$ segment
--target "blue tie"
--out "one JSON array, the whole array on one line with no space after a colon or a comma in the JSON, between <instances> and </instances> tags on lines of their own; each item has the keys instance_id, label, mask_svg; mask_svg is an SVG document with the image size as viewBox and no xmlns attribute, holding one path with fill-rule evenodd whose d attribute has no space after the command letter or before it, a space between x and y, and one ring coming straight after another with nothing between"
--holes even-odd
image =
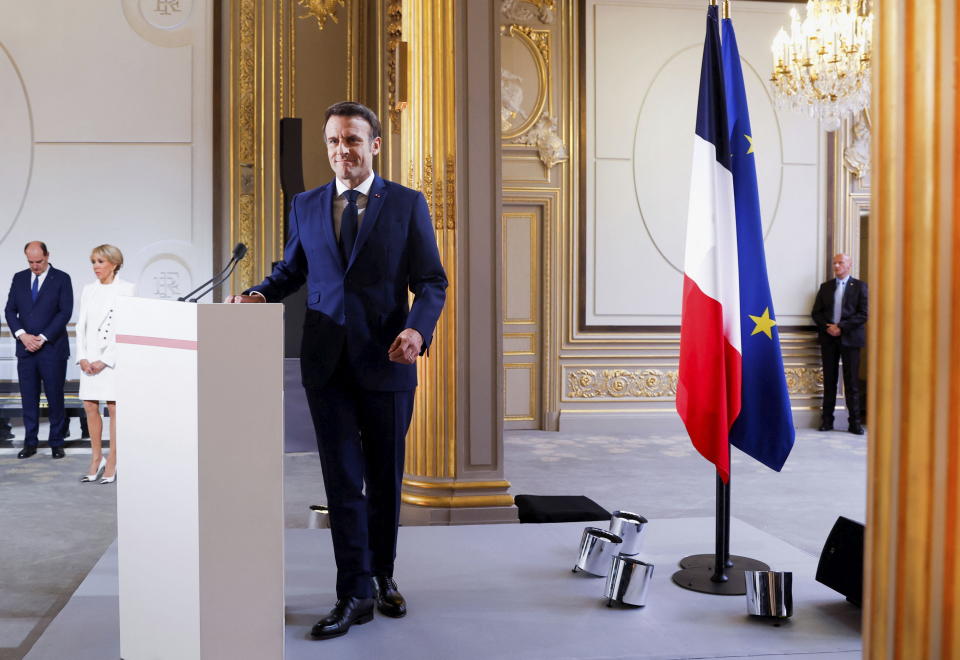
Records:
<instances>
[{"instance_id":1,"label":"blue tie","mask_svg":"<svg viewBox=\"0 0 960 660\"><path fill-rule=\"evenodd\" d=\"M31 293L32 301L35 302L37 301L39 290L39 276L35 275L32 285L31 289Z\"/></svg>"},{"instance_id":2,"label":"blue tie","mask_svg":"<svg viewBox=\"0 0 960 660\"><path fill-rule=\"evenodd\" d=\"M343 193L343 197L347 200L347 204L344 210L341 218L340 241L340 249L345 267L349 262L357 236L358 212L357 199L360 193L356 190L348 190Z\"/></svg>"}]
</instances>

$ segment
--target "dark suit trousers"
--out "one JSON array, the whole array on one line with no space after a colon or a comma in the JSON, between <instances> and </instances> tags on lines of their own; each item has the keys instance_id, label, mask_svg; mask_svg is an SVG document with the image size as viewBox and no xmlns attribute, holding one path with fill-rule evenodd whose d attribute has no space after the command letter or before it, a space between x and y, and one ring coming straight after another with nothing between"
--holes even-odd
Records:
<instances>
[{"instance_id":1,"label":"dark suit trousers","mask_svg":"<svg viewBox=\"0 0 960 660\"><path fill-rule=\"evenodd\" d=\"M337 569L336 597L371 597L373 593L371 575L392 576L396 549L406 434L412 416L414 391L385 392L360 389L353 377L351 368L342 358L330 381L322 388L305 390L316 432L329 510L332 538Z\"/></svg>"},{"instance_id":2,"label":"dark suit trousers","mask_svg":"<svg viewBox=\"0 0 960 660\"><path fill-rule=\"evenodd\" d=\"M825 422L832 422L834 418L840 362L842 361L846 404L848 411L849 423L860 422L859 364L860 360L860 347L842 346L840 338L832 337L827 337L822 340L821 348L824 382L822 417Z\"/></svg>"},{"instance_id":3,"label":"dark suit trousers","mask_svg":"<svg viewBox=\"0 0 960 660\"><path fill-rule=\"evenodd\" d=\"M25 431L24 447L36 447L38 443L41 383L47 399L50 427L48 441L50 447L63 446L66 427L64 400L64 387L67 360L64 358L44 356L41 349L40 353L18 358L17 365Z\"/></svg>"}]
</instances>

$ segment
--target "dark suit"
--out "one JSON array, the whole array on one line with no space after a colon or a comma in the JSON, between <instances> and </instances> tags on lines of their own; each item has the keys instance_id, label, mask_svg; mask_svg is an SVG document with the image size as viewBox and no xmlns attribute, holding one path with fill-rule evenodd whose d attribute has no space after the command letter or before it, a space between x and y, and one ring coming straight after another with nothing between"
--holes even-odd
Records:
<instances>
[{"instance_id":1,"label":"dark suit","mask_svg":"<svg viewBox=\"0 0 960 660\"><path fill-rule=\"evenodd\" d=\"M447 281L440 259L426 201L422 194L376 176L371 186L352 255L345 265L339 251L332 215L335 181L295 196L292 200L284 258L261 284L251 289L275 303L307 283L308 291L301 352L301 373L315 427L330 512L333 542L338 571L337 598L372 596L370 575L393 576L406 433L411 419L417 367L389 361L388 348L401 331L411 327L421 334L425 352L444 303ZM414 292L413 305L408 307L408 291Z\"/></svg>"},{"instance_id":2,"label":"dark suit","mask_svg":"<svg viewBox=\"0 0 960 660\"><path fill-rule=\"evenodd\" d=\"M840 319L838 323L841 333L839 337L831 336L826 329L827 325L834 322L834 301L837 283L835 278L823 283L817 294L811 315L817 326L822 358L824 382L823 409L823 422L832 424L835 409L839 364L842 360L846 402L850 424L860 423L860 395L858 382L860 350L866 343L866 324L868 313L868 291L866 283L850 276L843 293Z\"/></svg>"},{"instance_id":3,"label":"dark suit","mask_svg":"<svg viewBox=\"0 0 960 660\"><path fill-rule=\"evenodd\" d=\"M32 353L17 339L18 376L21 395L25 430L25 447L35 447L38 443L39 417L39 403L41 383L47 399L50 425L49 442L50 447L62 446L66 429L64 409L64 385L69 348L69 340L66 327L72 314L73 292L71 280L68 274L48 265L48 271L34 303L31 293L33 274L29 269L16 273L13 278L5 309L5 316L12 334L22 329L28 334L43 335L47 339L38 351Z\"/></svg>"}]
</instances>

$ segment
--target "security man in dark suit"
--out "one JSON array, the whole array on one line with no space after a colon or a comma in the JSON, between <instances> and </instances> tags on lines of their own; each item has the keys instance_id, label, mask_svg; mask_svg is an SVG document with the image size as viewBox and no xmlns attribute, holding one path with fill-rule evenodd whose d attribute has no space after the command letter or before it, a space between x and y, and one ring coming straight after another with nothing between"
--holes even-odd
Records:
<instances>
[{"instance_id":1,"label":"security man in dark suit","mask_svg":"<svg viewBox=\"0 0 960 660\"><path fill-rule=\"evenodd\" d=\"M308 292L301 351L302 378L315 427L331 521L331 533L337 567L337 606L310 631L315 640L344 635L352 625L371 621L374 607L384 615L401 618L408 608L393 578L406 433L411 419L416 383L416 361L429 345L445 299L446 280L424 194L378 177L371 166L381 146L380 123L373 111L357 103L343 102L327 108L324 131L329 160L336 179L292 198L284 258L262 283L227 302L277 302L306 284Z\"/></svg>"},{"instance_id":2,"label":"security man in dark suit","mask_svg":"<svg viewBox=\"0 0 960 660\"><path fill-rule=\"evenodd\" d=\"M24 448L18 453L18 458L28 458L36 453L38 444L40 394L42 385L47 400L50 426L48 441L54 459L59 459L65 456L63 445L66 429L64 390L69 343L66 327L73 310L73 292L71 279L68 274L50 266L48 248L43 242L34 241L27 244L24 250L30 268L14 274L5 309L6 320L17 341L16 346L18 377L22 403L25 434Z\"/></svg>"},{"instance_id":3,"label":"security man in dark suit","mask_svg":"<svg viewBox=\"0 0 960 660\"><path fill-rule=\"evenodd\" d=\"M860 435L864 434L860 414L860 395L858 382L860 350L865 344L866 336L865 324L868 316L868 291L866 283L850 276L852 261L848 255L836 254L832 261L835 278L823 283L818 292L811 314L818 330L822 358L824 390L820 431L833 431L839 364L842 360L846 403L848 411L849 432Z\"/></svg>"}]
</instances>

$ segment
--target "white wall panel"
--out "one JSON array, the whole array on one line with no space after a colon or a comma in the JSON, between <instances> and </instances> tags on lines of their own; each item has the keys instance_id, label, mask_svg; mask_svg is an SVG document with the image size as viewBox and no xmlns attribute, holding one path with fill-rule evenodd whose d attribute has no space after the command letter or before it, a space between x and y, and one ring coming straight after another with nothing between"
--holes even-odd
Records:
<instances>
[{"instance_id":1,"label":"white wall panel","mask_svg":"<svg viewBox=\"0 0 960 660\"><path fill-rule=\"evenodd\" d=\"M678 324L692 145L706 16L706 4L698 0L588 0L586 10L586 113L587 129L586 244L586 320L588 325L657 326ZM734 22L741 54L756 152L761 208L772 287L782 324L809 324L803 311L822 271L817 247L823 234L821 140L816 121L777 109L767 82L770 42L789 12L789 4L753 2L734 5Z\"/></svg>"},{"instance_id":2,"label":"white wall panel","mask_svg":"<svg viewBox=\"0 0 960 660\"><path fill-rule=\"evenodd\" d=\"M50 246L53 264L71 274L77 298L82 286L93 279L88 259L91 247L107 241L121 247L126 261L122 277L137 283L139 296L173 297L212 275L213 7L211 0L114 0L106 1L46 0L42 2L0 0L0 253L0 295L4 304L12 274L26 267L22 246L29 240L45 240ZM0 380L16 378L12 339L0 340Z\"/></svg>"}]
</instances>

